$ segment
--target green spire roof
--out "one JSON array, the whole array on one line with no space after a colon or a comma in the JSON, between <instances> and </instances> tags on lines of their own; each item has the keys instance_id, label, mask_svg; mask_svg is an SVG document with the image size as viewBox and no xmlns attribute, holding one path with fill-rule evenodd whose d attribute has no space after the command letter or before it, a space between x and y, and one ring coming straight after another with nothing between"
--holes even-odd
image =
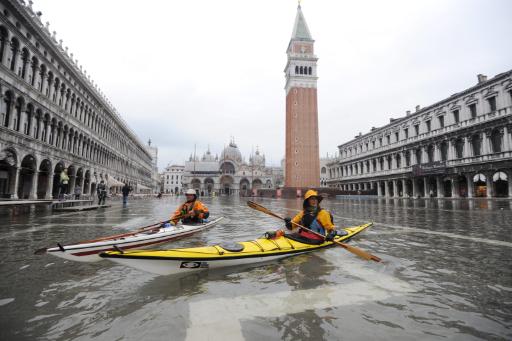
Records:
<instances>
[{"instance_id":1,"label":"green spire roof","mask_svg":"<svg viewBox=\"0 0 512 341\"><path fill-rule=\"evenodd\" d=\"M300 4L299 4L295 21L292 35L292 39L299 39L312 40L312 38L310 32L303 14L301 8Z\"/></svg>"}]
</instances>

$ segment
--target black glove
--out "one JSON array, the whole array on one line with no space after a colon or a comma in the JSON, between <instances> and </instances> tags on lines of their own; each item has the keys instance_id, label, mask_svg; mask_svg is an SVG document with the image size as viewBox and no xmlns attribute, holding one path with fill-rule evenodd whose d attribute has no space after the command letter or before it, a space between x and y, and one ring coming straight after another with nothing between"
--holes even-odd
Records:
<instances>
[{"instance_id":1,"label":"black glove","mask_svg":"<svg viewBox=\"0 0 512 341\"><path fill-rule=\"evenodd\" d=\"M267 239L272 239L276 237L276 232L274 231L268 231L264 233L264 237Z\"/></svg>"},{"instance_id":2,"label":"black glove","mask_svg":"<svg viewBox=\"0 0 512 341\"><path fill-rule=\"evenodd\" d=\"M286 228L290 230L292 230L293 226L292 227L291 218L289 217L285 217L284 219Z\"/></svg>"},{"instance_id":3,"label":"black glove","mask_svg":"<svg viewBox=\"0 0 512 341\"><path fill-rule=\"evenodd\" d=\"M330 232L325 238L326 241L333 241L335 236L336 236L336 231L334 230Z\"/></svg>"}]
</instances>

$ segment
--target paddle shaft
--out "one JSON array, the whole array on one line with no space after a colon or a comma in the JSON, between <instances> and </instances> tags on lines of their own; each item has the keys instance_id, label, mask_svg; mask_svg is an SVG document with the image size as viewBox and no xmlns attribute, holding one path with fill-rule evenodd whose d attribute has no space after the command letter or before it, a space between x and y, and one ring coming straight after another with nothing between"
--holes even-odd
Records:
<instances>
[{"instance_id":1,"label":"paddle shaft","mask_svg":"<svg viewBox=\"0 0 512 341\"><path fill-rule=\"evenodd\" d=\"M332 240L333 242L347 250L367 260L372 260L377 262L381 262L380 258L358 248L346 244L338 241ZM249 200L247 203L249 207L255 209L272 216L281 220L285 221L284 218L269 210L263 206ZM291 221L291 223L298 227L316 235L320 237L325 241L326 239L324 235L314 231L302 225L295 222Z\"/></svg>"}]
</instances>

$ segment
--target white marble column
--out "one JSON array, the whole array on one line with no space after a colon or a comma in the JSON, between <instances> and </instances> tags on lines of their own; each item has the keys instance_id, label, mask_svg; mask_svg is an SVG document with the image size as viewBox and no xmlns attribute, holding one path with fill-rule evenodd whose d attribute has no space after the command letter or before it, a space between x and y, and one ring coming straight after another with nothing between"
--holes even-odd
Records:
<instances>
[{"instance_id":1,"label":"white marble column","mask_svg":"<svg viewBox=\"0 0 512 341\"><path fill-rule=\"evenodd\" d=\"M415 199L418 195L418 188L417 179L415 178L410 179L412 180L412 188L413 196Z\"/></svg>"},{"instance_id":2,"label":"white marble column","mask_svg":"<svg viewBox=\"0 0 512 341\"><path fill-rule=\"evenodd\" d=\"M31 187L29 197L29 199L37 199L37 188L39 172L36 170L32 176Z\"/></svg>"},{"instance_id":3,"label":"white marble column","mask_svg":"<svg viewBox=\"0 0 512 341\"><path fill-rule=\"evenodd\" d=\"M48 176L48 182L45 197L45 199L52 199L53 186L54 176L53 171L50 169Z\"/></svg>"},{"instance_id":4,"label":"white marble column","mask_svg":"<svg viewBox=\"0 0 512 341\"><path fill-rule=\"evenodd\" d=\"M469 198L473 198L474 196L474 188L473 175L471 174L465 174L466 179L467 183L467 197Z\"/></svg>"},{"instance_id":5,"label":"white marble column","mask_svg":"<svg viewBox=\"0 0 512 341\"><path fill-rule=\"evenodd\" d=\"M512 151L512 125L506 125L504 128L504 146L503 150L506 151Z\"/></svg>"},{"instance_id":6,"label":"white marble column","mask_svg":"<svg viewBox=\"0 0 512 341\"><path fill-rule=\"evenodd\" d=\"M472 156L473 155L470 142L470 140L469 142L470 136L464 136L464 145L463 156L464 158L468 158Z\"/></svg>"},{"instance_id":7,"label":"white marble column","mask_svg":"<svg viewBox=\"0 0 512 341\"><path fill-rule=\"evenodd\" d=\"M391 181L393 181L393 196L396 197L394 198L399 197L398 188L398 180L395 179Z\"/></svg>"},{"instance_id":8,"label":"white marble column","mask_svg":"<svg viewBox=\"0 0 512 341\"><path fill-rule=\"evenodd\" d=\"M438 198L442 198L445 196L444 189L444 185L442 176L437 176L436 178L437 196Z\"/></svg>"},{"instance_id":9,"label":"white marble column","mask_svg":"<svg viewBox=\"0 0 512 341\"><path fill-rule=\"evenodd\" d=\"M18 199L18 187L20 171L20 168L16 167L14 174L14 181L10 182L10 188L11 198L14 199ZM9 179L10 181L12 180L10 179Z\"/></svg>"},{"instance_id":10,"label":"white marble column","mask_svg":"<svg viewBox=\"0 0 512 341\"><path fill-rule=\"evenodd\" d=\"M383 196L382 191L381 184L380 186L380 181L378 181L377 184L377 194L379 197Z\"/></svg>"},{"instance_id":11,"label":"white marble column","mask_svg":"<svg viewBox=\"0 0 512 341\"><path fill-rule=\"evenodd\" d=\"M455 198L459 198L460 196L459 190L459 186L457 177L453 177L451 178L452 190L452 197Z\"/></svg>"},{"instance_id":12,"label":"white marble column","mask_svg":"<svg viewBox=\"0 0 512 341\"><path fill-rule=\"evenodd\" d=\"M508 188L508 197L511 198L512 198L512 171L510 170L506 172L507 176Z\"/></svg>"},{"instance_id":13,"label":"white marble column","mask_svg":"<svg viewBox=\"0 0 512 341\"><path fill-rule=\"evenodd\" d=\"M486 192L487 198L491 198L494 197L494 191L493 174L491 173L485 173L486 181Z\"/></svg>"}]
</instances>

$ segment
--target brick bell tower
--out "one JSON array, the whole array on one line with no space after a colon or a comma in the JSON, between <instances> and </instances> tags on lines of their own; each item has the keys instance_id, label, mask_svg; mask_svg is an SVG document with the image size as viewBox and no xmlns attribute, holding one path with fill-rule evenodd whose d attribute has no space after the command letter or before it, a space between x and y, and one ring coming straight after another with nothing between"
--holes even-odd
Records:
<instances>
[{"instance_id":1,"label":"brick bell tower","mask_svg":"<svg viewBox=\"0 0 512 341\"><path fill-rule=\"evenodd\" d=\"M284 71L286 79L286 140L285 163L285 187L309 188L320 186L319 143L317 97L317 58L314 52L314 43L299 3L291 39L288 46L287 53L288 60Z\"/></svg>"}]
</instances>

